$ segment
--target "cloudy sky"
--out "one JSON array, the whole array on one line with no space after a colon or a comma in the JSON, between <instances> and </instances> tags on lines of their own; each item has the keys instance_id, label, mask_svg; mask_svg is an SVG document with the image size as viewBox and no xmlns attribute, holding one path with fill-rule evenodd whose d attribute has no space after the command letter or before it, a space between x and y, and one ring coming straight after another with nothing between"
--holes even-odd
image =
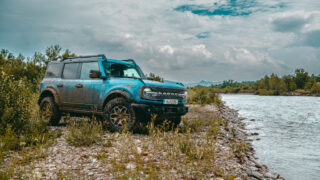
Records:
<instances>
[{"instance_id":1,"label":"cloudy sky","mask_svg":"<svg viewBox=\"0 0 320 180\"><path fill-rule=\"evenodd\" d=\"M320 0L191 0L89 0L79 0L75 1L65 0L0 0L0 48L4 48L16 54L20 52L26 56L31 56L35 51L42 52L49 45L58 44L80 55L105 53L108 58L121 59L133 58L137 61L145 72L153 72L168 79L186 82L194 82L202 80L223 80L227 79L242 80L256 80L267 74L276 73L280 75L292 73L297 68L303 68L307 71L316 74L320 74Z\"/></svg>"}]
</instances>

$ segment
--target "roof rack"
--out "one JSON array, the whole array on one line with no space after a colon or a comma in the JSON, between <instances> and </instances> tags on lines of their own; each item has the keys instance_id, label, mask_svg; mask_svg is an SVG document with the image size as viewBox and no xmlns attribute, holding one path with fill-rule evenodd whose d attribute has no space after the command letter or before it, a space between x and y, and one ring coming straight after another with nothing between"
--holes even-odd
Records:
<instances>
[{"instance_id":1,"label":"roof rack","mask_svg":"<svg viewBox=\"0 0 320 180\"><path fill-rule=\"evenodd\" d=\"M100 55L95 55L81 56L69 57L65 57L60 61L62 61L70 59L86 58L92 58L96 57L99 58L106 59L105 55L103 54L98 54Z\"/></svg>"},{"instance_id":2,"label":"roof rack","mask_svg":"<svg viewBox=\"0 0 320 180\"><path fill-rule=\"evenodd\" d=\"M125 60L121 60L121 61L130 62L132 63L136 66L137 65L133 59L129 59Z\"/></svg>"}]
</instances>

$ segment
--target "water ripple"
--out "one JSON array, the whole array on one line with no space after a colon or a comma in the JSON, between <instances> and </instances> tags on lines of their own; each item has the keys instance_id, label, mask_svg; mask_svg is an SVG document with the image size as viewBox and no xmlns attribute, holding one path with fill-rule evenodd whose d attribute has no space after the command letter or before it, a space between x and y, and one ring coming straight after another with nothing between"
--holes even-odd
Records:
<instances>
[{"instance_id":1,"label":"water ripple","mask_svg":"<svg viewBox=\"0 0 320 180\"><path fill-rule=\"evenodd\" d=\"M279 173L287 179L299 180L302 179L320 179L320 97L314 97L277 96L234 95L222 95L222 98L228 106L239 111L240 116L247 118L244 122L247 124L247 130L250 132L255 132L259 133L260 141L253 141L253 145L259 158L261 163L268 165L269 168Z\"/></svg>"}]
</instances>

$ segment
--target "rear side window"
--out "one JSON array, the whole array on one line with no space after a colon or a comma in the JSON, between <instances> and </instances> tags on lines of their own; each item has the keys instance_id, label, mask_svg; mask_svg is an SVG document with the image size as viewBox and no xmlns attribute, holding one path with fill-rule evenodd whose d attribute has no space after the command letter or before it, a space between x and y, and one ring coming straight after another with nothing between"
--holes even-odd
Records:
<instances>
[{"instance_id":1,"label":"rear side window","mask_svg":"<svg viewBox=\"0 0 320 180\"><path fill-rule=\"evenodd\" d=\"M63 71L62 78L67 79L77 79L78 69L80 63L67 63L69 64L65 64L64 67Z\"/></svg>"},{"instance_id":2,"label":"rear side window","mask_svg":"<svg viewBox=\"0 0 320 180\"><path fill-rule=\"evenodd\" d=\"M98 62L88 62L86 63L82 63L80 78L81 79L90 79L89 75L91 70L93 70L100 71L99 67Z\"/></svg>"},{"instance_id":3,"label":"rear side window","mask_svg":"<svg viewBox=\"0 0 320 180\"><path fill-rule=\"evenodd\" d=\"M60 70L61 64L49 64L47 69L45 77L48 78L56 78L60 77Z\"/></svg>"}]
</instances>

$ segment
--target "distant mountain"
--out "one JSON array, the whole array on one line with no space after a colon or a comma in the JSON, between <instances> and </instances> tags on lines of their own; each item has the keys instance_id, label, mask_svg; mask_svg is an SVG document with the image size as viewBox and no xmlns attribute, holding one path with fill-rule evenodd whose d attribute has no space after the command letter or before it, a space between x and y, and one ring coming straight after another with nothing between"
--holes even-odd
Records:
<instances>
[{"instance_id":1,"label":"distant mountain","mask_svg":"<svg viewBox=\"0 0 320 180\"><path fill-rule=\"evenodd\" d=\"M202 80L202 81L195 83L184 83L185 87L190 87L201 86L205 86L207 87L213 85L218 85L224 83L221 81L208 81Z\"/></svg>"}]
</instances>

